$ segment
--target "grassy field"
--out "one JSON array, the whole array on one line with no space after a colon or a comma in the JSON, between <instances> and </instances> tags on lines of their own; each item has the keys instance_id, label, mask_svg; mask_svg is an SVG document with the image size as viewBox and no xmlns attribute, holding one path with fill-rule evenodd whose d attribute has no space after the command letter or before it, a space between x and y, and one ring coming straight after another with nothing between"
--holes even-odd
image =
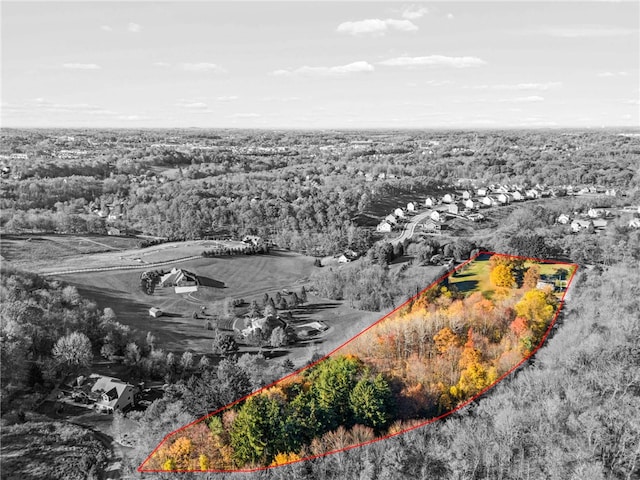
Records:
<instances>
[{"instance_id":1,"label":"grassy field","mask_svg":"<svg viewBox=\"0 0 640 480\"><path fill-rule=\"evenodd\" d=\"M485 297L490 298L495 291L495 287L490 283L489 255L481 255L476 260L466 267L452 275L449 279L449 283L456 286L458 290L466 294L470 294L477 291L482 292ZM534 264L538 265L542 276L554 276L558 270L564 269L569 271L569 277L571 274L571 266L560 263L548 263L528 261L523 265L527 268ZM558 299L562 296L562 292L557 292Z\"/></svg>"},{"instance_id":2,"label":"grassy field","mask_svg":"<svg viewBox=\"0 0 640 480\"><path fill-rule=\"evenodd\" d=\"M495 290L489 281L489 255L482 255L472 263L450 276L449 281L449 285L455 285L458 290L464 293L472 293L476 291L486 292L485 295L489 295Z\"/></svg>"},{"instance_id":3,"label":"grassy field","mask_svg":"<svg viewBox=\"0 0 640 480\"><path fill-rule=\"evenodd\" d=\"M0 244L0 253L4 260L8 261L17 266L28 268L38 261L58 260L76 256L104 252L116 252L137 247L139 240L134 238L92 235L88 236L62 235L37 235L29 236L3 235Z\"/></svg>"},{"instance_id":4,"label":"grassy field","mask_svg":"<svg viewBox=\"0 0 640 480\"><path fill-rule=\"evenodd\" d=\"M211 353L212 331L205 328L205 321L210 320L215 324L213 317L217 302L227 297L244 299L246 303L256 298L260 304L265 293L274 296L276 292L285 290L298 291L307 283L313 269L313 258L289 252L275 252L267 255L203 258L181 262L172 266L186 269L195 273L213 287L199 287L199 291L191 294L175 294L173 288L158 288L151 297L142 292L139 285L139 275L144 270L128 270L82 273L55 277L76 286L81 294L94 301L100 308L112 307L121 323L128 325L140 333L141 341L148 331L156 336L159 346L166 350L180 353L188 349L197 354ZM307 323L311 321L323 321L331 328L320 337L296 344L285 353L295 362L303 360L315 351L326 352L340 344L378 318L379 313L371 314L348 308L340 302L335 302L309 295L309 303L293 311L296 323ZM153 306L160 308L166 315L156 319L149 316L148 309ZM201 306L206 306L207 319L196 319L192 318L194 312L201 314ZM224 329L231 326L223 320L219 326Z\"/></svg>"}]
</instances>

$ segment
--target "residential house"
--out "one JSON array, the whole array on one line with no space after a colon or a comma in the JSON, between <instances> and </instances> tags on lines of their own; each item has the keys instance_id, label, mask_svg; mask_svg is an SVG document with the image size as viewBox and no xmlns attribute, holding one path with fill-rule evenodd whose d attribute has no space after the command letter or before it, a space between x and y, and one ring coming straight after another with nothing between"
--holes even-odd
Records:
<instances>
[{"instance_id":1,"label":"residential house","mask_svg":"<svg viewBox=\"0 0 640 480\"><path fill-rule=\"evenodd\" d=\"M392 214L390 214L386 216L384 220L388 223L395 226L398 223L396 217Z\"/></svg>"},{"instance_id":2,"label":"residential house","mask_svg":"<svg viewBox=\"0 0 640 480\"><path fill-rule=\"evenodd\" d=\"M358 258L358 254L352 250L348 250L338 257L338 262L341 263L348 263Z\"/></svg>"},{"instance_id":3,"label":"residential house","mask_svg":"<svg viewBox=\"0 0 640 480\"><path fill-rule=\"evenodd\" d=\"M450 214L459 215L466 209L465 205L461 203L453 203L449 205L449 209L448 210Z\"/></svg>"},{"instance_id":4,"label":"residential house","mask_svg":"<svg viewBox=\"0 0 640 480\"><path fill-rule=\"evenodd\" d=\"M494 206L498 205L498 201L496 197L492 196L485 196L481 201L481 203L487 206Z\"/></svg>"},{"instance_id":5,"label":"residential house","mask_svg":"<svg viewBox=\"0 0 640 480\"><path fill-rule=\"evenodd\" d=\"M539 190L534 188L530 189L525 192L526 197L530 199L537 199L541 197L541 194Z\"/></svg>"},{"instance_id":6,"label":"residential house","mask_svg":"<svg viewBox=\"0 0 640 480\"><path fill-rule=\"evenodd\" d=\"M603 216L604 214L604 210L600 209L592 208L590 208L587 213L587 215L591 218L598 218Z\"/></svg>"},{"instance_id":7,"label":"residential house","mask_svg":"<svg viewBox=\"0 0 640 480\"><path fill-rule=\"evenodd\" d=\"M255 246L259 246L263 244L263 240L261 237L252 235L247 235L243 237L242 242L244 243L251 244Z\"/></svg>"},{"instance_id":8,"label":"residential house","mask_svg":"<svg viewBox=\"0 0 640 480\"><path fill-rule=\"evenodd\" d=\"M500 193L497 198L498 202L500 202L502 204L508 204L512 202L513 198L509 193Z\"/></svg>"},{"instance_id":9,"label":"residential house","mask_svg":"<svg viewBox=\"0 0 640 480\"><path fill-rule=\"evenodd\" d=\"M436 200L432 197L427 197L425 200L425 207L431 208L432 207L436 205Z\"/></svg>"},{"instance_id":10,"label":"residential house","mask_svg":"<svg viewBox=\"0 0 640 480\"><path fill-rule=\"evenodd\" d=\"M634 218L629 221L628 227L631 228L637 229L640 228L640 218Z\"/></svg>"},{"instance_id":11,"label":"residential house","mask_svg":"<svg viewBox=\"0 0 640 480\"><path fill-rule=\"evenodd\" d=\"M448 193L443 196L442 201L444 203L451 203L455 201L455 194Z\"/></svg>"},{"instance_id":12,"label":"residential house","mask_svg":"<svg viewBox=\"0 0 640 480\"><path fill-rule=\"evenodd\" d=\"M594 219L592 222L595 229L603 229L607 227L608 223L608 221L607 220L598 218L599 219Z\"/></svg>"},{"instance_id":13,"label":"residential house","mask_svg":"<svg viewBox=\"0 0 640 480\"><path fill-rule=\"evenodd\" d=\"M400 208L396 208L394 211L394 215L398 218L404 218L405 216L405 215L404 211Z\"/></svg>"},{"instance_id":14,"label":"residential house","mask_svg":"<svg viewBox=\"0 0 640 480\"><path fill-rule=\"evenodd\" d=\"M433 220L437 222L440 222L441 220L441 216L439 212L435 210L428 216Z\"/></svg>"},{"instance_id":15,"label":"residential house","mask_svg":"<svg viewBox=\"0 0 640 480\"><path fill-rule=\"evenodd\" d=\"M112 413L117 410L124 411L135 405L135 390L134 386L113 377L100 376L90 391L101 395L94 405L96 409L103 412Z\"/></svg>"},{"instance_id":16,"label":"residential house","mask_svg":"<svg viewBox=\"0 0 640 480\"><path fill-rule=\"evenodd\" d=\"M392 227L390 223L386 221L382 221L381 223L377 225L376 230L378 232L387 233L392 231Z\"/></svg>"},{"instance_id":17,"label":"residential house","mask_svg":"<svg viewBox=\"0 0 640 480\"><path fill-rule=\"evenodd\" d=\"M182 269L173 268L171 271L161 276L159 283L159 287L176 286L191 286L198 285L199 283L197 275Z\"/></svg>"},{"instance_id":18,"label":"residential house","mask_svg":"<svg viewBox=\"0 0 640 480\"><path fill-rule=\"evenodd\" d=\"M477 189L477 194L479 197L483 197L487 196L488 190L486 187L482 187L482 188Z\"/></svg>"},{"instance_id":19,"label":"residential house","mask_svg":"<svg viewBox=\"0 0 640 480\"><path fill-rule=\"evenodd\" d=\"M588 229L591 225L592 227L592 222L589 220L585 220L575 219L571 224L571 228L573 232L579 232Z\"/></svg>"},{"instance_id":20,"label":"residential house","mask_svg":"<svg viewBox=\"0 0 640 480\"><path fill-rule=\"evenodd\" d=\"M107 230L107 234L110 235L118 236L121 235L121 231L118 229L113 227L109 227Z\"/></svg>"},{"instance_id":21,"label":"residential house","mask_svg":"<svg viewBox=\"0 0 640 480\"><path fill-rule=\"evenodd\" d=\"M462 198L463 200L467 200L471 198L471 193L468 191L466 190L462 192Z\"/></svg>"},{"instance_id":22,"label":"residential house","mask_svg":"<svg viewBox=\"0 0 640 480\"><path fill-rule=\"evenodd\" d=\"M465 208L469 210L475 210L479 209L479 202L475 201L471 199L467 199L464 203Z\"/></svg>"},{"instance_id":23,"label":"residential house","mask_svg":"<svg viewBox=\"0 0 640 480\"><path fill-rule=\"evenodd\" d=\"M551 291L555 290L555 284L552 282L544 280L539 280L536 285L536 289L542 290L546 290L550 289Z\"/></svg>"},{"instance_id":24,"label":"residential house","mask_svg":"<svg viewBox=\"0 0 640 480\"><path fill-rule=\"evenodd\" d=\"M270 335L273 330L279 327L286 329L287 323L278 316L271 315L263 317L247 319L247 326L241 330L241 333L245 338L253 334L259 334L262 336Z\"/></svg>"},{"instance_id":25,"label":"residential house","mask_svg":"<svg viewBox=\"0 0 640 480\"><path fill-rule=\"evenodd\" d=\"M414 212L415 210L415 204L413 202L409 202L406 208L408 212Z\"/></svg>"},{"instance_id":26,"label":"residential house","mask_svg":"<svg viewBox=\"0 0 640 480\"><path fill-rule=\"evenodd\" d=\"M155 307L153 307L149 309L149 315L152 317L157 318L162 316L163 314L162 310L159 309Z\"/></svg>"},{"instance_id":27,"label":"residential house","mask_svg":"<svg viewBox=\"0 0 640 480\"><path fill-rule=\"evenodd\" d=\"M512 196L514 201L523 201L525 198L523 194L518 190L516 190L511 194Z\"/></svg>"},{"instance_id":28,"label":"residential house","mask_svg":"<svg viewBox=\"0 0 640 480\"><path fill-rule=\"evenodd\" d=\"M556 221L557 223L565 225L569 223L570 219L570 217L569 216L565 214L560 214Z\"/></svg>"},{"instance_id":29,"label":"residential house","mask_svg":"<svg viewBox=\"0 0 640 480\"><path fill-rule=\"evenodd\" d=\"M427 231L435 232L439 232L442 228L441 224L436 222L431 219L427 219L422 225L422 228Z\"/></svg>"}]
</instances>

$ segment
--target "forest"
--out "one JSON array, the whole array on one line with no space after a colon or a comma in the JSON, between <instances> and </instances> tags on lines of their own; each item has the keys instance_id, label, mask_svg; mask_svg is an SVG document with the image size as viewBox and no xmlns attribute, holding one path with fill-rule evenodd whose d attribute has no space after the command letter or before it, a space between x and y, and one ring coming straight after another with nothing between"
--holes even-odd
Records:
<instances>
[{"instance_id":1,"label":"forest","mask_svg":"<svg viewBox=\"0 0 640 480\"><path fill-rule=\"evenodd\" d=\"M421 293L409 303L310 368L289 376L248 398L167 437L141 467L141 471L249 470L262 466L276 466L341 450L402 432L459 408L488 389L539 348L559 307L561 295L576 268L567 264L540 264L509 256L482 254L445 279ZM555 288L551 282L540 288L540 278L564 281L562 289ZM476 284L463 292L459 287Z\"/></svg>"},{"instance_id":2,"label":"forest","mask_svg":"<svg viewBox=\"0 0 640 480\"><path fill-rule=\"evenodd\" d=\"M367 132L244 132L140 131L87 132L25 131L6 129L1 133L5 154L26 153L29 160L3 160L10 172L2 178L0 226L7 232L106 233L108 228L169 238L191 239L209 236L255 234L268 237L281 246L318 255L333 254L345 249L364 251L373 244L370 232L360 226L375 225L376 206L382 199L400 194L429 194L439 187L456 184L460 179L471 179L480 184L504 182L531 185L539 184L570 185L596 185L627 190L634 200L640 195L634 161L640 150L637 140L611 132L566 132L563 136L524 131L498 132L392 132L372 135L375 140L365 149L354 148L352 143L367 138ZM58 159L55 153L70 147L88 152L80 158ZM571 169L565 165L570 156Z\"/></svg>"}]
</instances>

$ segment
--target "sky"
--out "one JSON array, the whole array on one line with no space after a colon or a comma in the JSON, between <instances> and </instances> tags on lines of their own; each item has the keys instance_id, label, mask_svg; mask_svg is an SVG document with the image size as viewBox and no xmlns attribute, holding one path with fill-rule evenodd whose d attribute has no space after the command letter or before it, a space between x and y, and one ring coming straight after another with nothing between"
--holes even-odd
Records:
<instances>
[{"instance_id":1,"label":"sky","mask_svg":"<svg viewBox=\"0 0 640 480\"><path fill-rule=\"evenodd\" d=\"M466 128L593 127L640 126L640 2L522 2L339 2L317 1L279 2L268 1L207 2L1 1L1 127L164 127L321 129L326 128Z\"/></svg>"}]
</instances>

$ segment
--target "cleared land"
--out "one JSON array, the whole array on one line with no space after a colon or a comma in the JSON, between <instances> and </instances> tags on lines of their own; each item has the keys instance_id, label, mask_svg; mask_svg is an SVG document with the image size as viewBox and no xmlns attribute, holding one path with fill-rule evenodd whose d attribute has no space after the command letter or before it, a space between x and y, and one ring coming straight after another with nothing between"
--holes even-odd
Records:
<instances>
[{"instance_id":1,"label":"cleared land","mask_svg":"<svg viewBox=\"0 0 640 480\"><path fill-rule=\"evenodd\" d=\"M190 350L197 354L210 354L213 331L205 329L205 323L209 321L222 330L231 330L231 323L225 320L216 321L212 314L216 311L216 303L228 297L242 299L247 303L254 299L260 301L265 293L272 296L284 290L293 292L308 284L313 268L313 258L289 252L278 251L267 255L239 256L203 258L179 262L163 268L179 267L196 273L207 286L200 286L198 292L187 294L176 294L171 287L157 288L152 296L141 291L139 275L144 269L78 273L54 277L76 286L81 294L94 301L101 308L110 307L115 311L118 321L133 328L143 337L149 331L156 337L159 345L167 351L180 352ZM377 318L377 314L351 309L339 302L331 301L310 295L308 303L293 309L294 325L318 321L323 322L330 328L319 336L291 346L281 353L288 355L296 363L307 359L316 351L325 353L342 343L347 336L364 328ZM175 251L179 257L194 251L187 246L180 245L172 248L149 251L146 257L165 262ZM165 314L159 318L150 317L148 311L151 307L160 308ZM198 312L200 319L193 319L193 312ZM257 350L249 346L245 351Z\"/></svg>"}]
</instances>

